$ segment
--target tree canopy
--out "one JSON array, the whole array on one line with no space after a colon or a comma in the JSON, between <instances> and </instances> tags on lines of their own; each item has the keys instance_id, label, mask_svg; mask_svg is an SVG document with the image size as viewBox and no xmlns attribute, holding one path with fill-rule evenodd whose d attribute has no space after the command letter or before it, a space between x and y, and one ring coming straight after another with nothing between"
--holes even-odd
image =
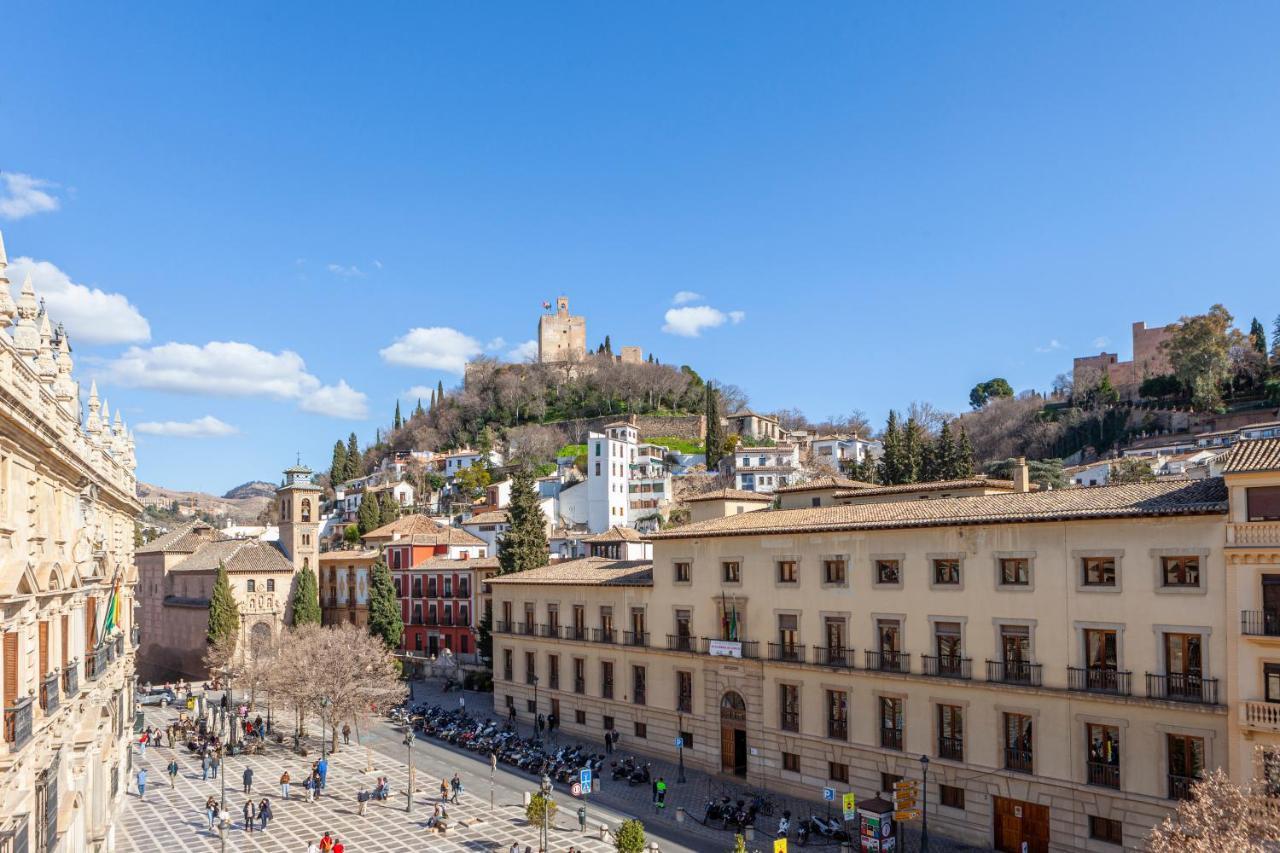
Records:
<instances>
[{"instance_id":1,"label":"tree canopy","mask_svg":"<svg viewBox=\"0 0 1280 853\"><path fill-rule=\"evenodd\" d=\"M292 616L294 625L321 624L321 614L317 581L315 573L308 567L304 567L297 574L292 603Z\"/></svg>"},{"instance_id":2,"label":"tree canopy","mask_svg":"<svg viewBox=\"0 0 1280 853\"><path fill-rule=\"evenodd\" d=\"M508 529L499 537L498 556L501 574L507 574L547 565L550 557L546 532L546 520L539 501L532 472L527 469L520 469L513 474L510 501L507 509L509 522Z\"/></svg>"},{"instance_id":3,"label":"tree canopy","mask_svg":"<svg viewBox=\"0 0 1280 853\"><path fill-rule=\"evenodd\" d=\"M381 639L387 649L395 649L399 647L404 635L404 627L402 611L390 572L383 557L379 556L371 569L368 614L368 628L370 634Z\"/></svg>"},{"instance_id":4,"label":"tree canopy","mask_svg":"<svg viewBox=\"0 0 1280 853\"><path fill-rule=\"evenodd\" d=\"M971 407L976 410L985 406L992 398L1013 397L1014 391L1006 379L998 377L976 384L971 391L969 397Z\"/></svg>"},{"instance_id":5,"label":"tree canopy","mask_svg":"<svg viewBox=\"0 0 1280 853\"><path fill-rule=\"evenodd\" d=\"M231 588L227 571L224 565L220 560L210 599L208 620L207 639L212 646L229 641L233 646L239 631L241 619L237 601Z\"/></svg>"}]
</instances>

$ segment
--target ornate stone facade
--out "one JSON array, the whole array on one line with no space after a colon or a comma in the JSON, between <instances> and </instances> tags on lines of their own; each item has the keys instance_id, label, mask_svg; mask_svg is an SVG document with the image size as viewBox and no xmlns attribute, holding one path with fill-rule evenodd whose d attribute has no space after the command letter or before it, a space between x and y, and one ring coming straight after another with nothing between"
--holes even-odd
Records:
<instances>
[{"instance_id":1,"label":"ornate stone facade","mask_svg":"<svg viewBox=\"0 0 1280 853\"><path fill-rule=\"evenodd\" d=\"M118 412L112 421L107 403L91 388L84 416L67 335L42 308L29 279L22 283L16 304L4 273L7 261L0 238L0 636L3 640L0 680L3 684L4 740L0 747L0 850L107 851L114 849L113 819L128 782L134 682L134 520L141 508L136 499L134 443ZM114 592L118 600L118 617L107 619Z\"/></svg>"}]
</instances>

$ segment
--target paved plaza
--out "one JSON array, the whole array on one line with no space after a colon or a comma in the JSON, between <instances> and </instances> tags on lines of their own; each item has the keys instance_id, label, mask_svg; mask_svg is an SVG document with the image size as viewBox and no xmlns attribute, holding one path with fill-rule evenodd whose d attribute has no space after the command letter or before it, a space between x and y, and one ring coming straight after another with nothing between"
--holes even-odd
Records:
<instances>
[{"instance_id":1,"label":"paved plaza","mask_svg":"<svg viewBox=\"0 0 1280 853\"><path fill-rule=\"evenodd\" d=\"M537 789L534 777L499 766L493 785L494 810L490 811L490 775L486 758L419 736L413 748L417 787L412 815L405 812L407 766L403 735L387 721L375 718L359 746L354 741L331 756L327 791L317 802L307 803L300 783L319 755L318 745L306 756L297 756L285 745L268 743L265 755L229 757L224 764L227 806L231 821L226 831L226 851L303 851L326 831L341 839L350 853L429 850L444 853L508 853L512 842L538 850L539 830L526 824L521 793ZM614 853L612 840L599 840L599 824L614 829L625 817L639 817L661 853L716 853L733 850L733 834L696 823L708 796L724 794L736 796L748 789L691 769L684 785L678 784L675 764L653 759L654 774L664 776L670 785L666 811L656 815L647 785L632 786L605 778L603 788L588 800L588 834L579 833L576 814L580 803L558 784L555 798L561 809L551 834L550 853L563 853L571 848L588 853ZM134 750L134 768L117 832L117 848L122 851L221 851L223 840L217 829L210 831L204 809L206 798L219 796L222 779L201 780L200 763L183 743L173 749L151 746L141 756ZM242 822L242 772L247 765L254 768L253 798L270 800L275 816L265 831L247 833ZM457 771L465 786L458 805L449 805L450 827L447 837L426 830L442 779L449 779ZM357 792L383 774L391 780L391 799L369 802L365 816L358 815ZM435 684L414 683L415 699L456 706L459 694L440 694ZM492 694L466 693L468 708L478 716L492 715ZM145 708L147 724L163 727L178 717L178 709ZM929 848L936 853L973 850L934 836ZM281 801L278 780L286 769L294 781L289 801ZM144 800L137 797L135 775L138 767L147 767L148 783ZM164 768L176 754L181 771L172 790ZM789 808L798 815L817 805L781 800L778 809ZM772 850L772 843L761 831L747 850ZM840 846L813 842L810 848L836 853ZM678 805L688 809L689 819L679 824L675 818ZM761 818L758 825L764 831L776 818ZM628 752L625 738L617 754ZM911 837L905 850L917 849Z\"/></svg>"}]
</instances>

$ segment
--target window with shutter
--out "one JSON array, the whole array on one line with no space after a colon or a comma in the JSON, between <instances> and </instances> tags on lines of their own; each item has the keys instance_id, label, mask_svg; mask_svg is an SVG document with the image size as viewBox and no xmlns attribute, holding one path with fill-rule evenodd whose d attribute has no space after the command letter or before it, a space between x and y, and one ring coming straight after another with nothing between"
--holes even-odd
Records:
<instances>
[{"instance_id":1,"label":"window with shutter","mask_svg":"<svg viewBox=\"0 0 1280 853\"><path fill-rule=\"evenodd\" d=\"M62 666L65 670L69 662L69 649L70 645L69 624L69 616L65 615L61 615L61 624L60 641Z\"/></svg>"},{"instance_id":2,"label":"window with shutter","mask_svg":"<svg viewBox=\"0 0 1280 853\"><path fill-rule=\"evenodd\" d=\"M4 633L3 642L3 661L4 669L3 692L3 703L5 708L12 707L18 698L19 672L18 636L16 632L9 631Z\"/></svg>"},{"instance_id":3,"label":"window with shutter","mask_svg":"<svg viewBox=\"0 0 1280 853\"><path fill-rule=\"evenodd\" d=\"M85 618L85 626L86 652L91 652L94 648L96 644L96 599L93 597L88 597L86 601Z\"/></svg>"},{"instance_id":4,"label":"window with shutter","mask_svg":"<svg viewBox=\"0 0 1280 853\"><path fill-rule=\"evenodd\" d=\"M50 671L49 660L49 622L41 620L38 624L39 671L39 675L42 677Z\"/></svg>"}]
</instances>

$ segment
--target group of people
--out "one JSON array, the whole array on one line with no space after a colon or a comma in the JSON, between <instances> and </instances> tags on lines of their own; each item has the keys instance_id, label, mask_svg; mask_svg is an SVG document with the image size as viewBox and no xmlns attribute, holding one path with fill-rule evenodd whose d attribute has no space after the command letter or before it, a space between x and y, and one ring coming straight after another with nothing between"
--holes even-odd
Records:
<instances>
[{"instance_id":1,"label":"group of people","mask_svg":"<svg viewBox=\"0 0 1280 853\"><path fill-rule=\"evenodd\" d=\"M325 832L322 838L317 842L311 842L308 846L307 853L345 853L345 847L340 840L336 836L332 836L329 832Z\"/></svg>"},{"instance_id":2,"label":"group of people","mask_svg":"<svg viewBox=\"0 0 1280 853\"><path fill-rule=\"evenodd\" d=\"M243 807L244 827L245 831L250 833L254 831L255 825L255 819L260 822L260 830L265 830L269 822L273 817L269 801L265 796L256 805L252 798L247 799Z\"/></svg>"}]
</instances>

